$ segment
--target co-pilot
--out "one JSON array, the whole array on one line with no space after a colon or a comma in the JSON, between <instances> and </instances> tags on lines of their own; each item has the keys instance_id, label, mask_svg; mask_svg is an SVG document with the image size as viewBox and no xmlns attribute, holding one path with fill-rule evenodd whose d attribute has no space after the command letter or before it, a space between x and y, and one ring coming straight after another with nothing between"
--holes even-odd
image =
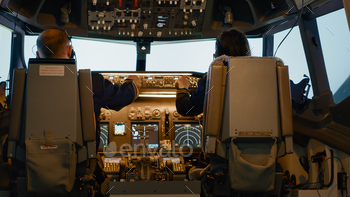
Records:
<instances>
[{"instance_id":1,"label":"co-pilot","mask_svg":"<svg viewBox=\"0 0 350 197\"><path fill-rule=\"evenodd\" d=\"M179 114L183 116L194 116L199 114L203 112L204 101L206 82L205 76L198 81L198 88L191 93L188 90L191 84L190 83L187 76L183 76L178 79L178 88L176 96L176 107ZM216 45L215 60L210 64L216 64L224 62L227 62L229 57L236 56L250 56L250 50L248 41L245 35L241 32L237 30L233 29L228 31L225 31L219 35L216 41Z\"/></svg>"}]
</instances>

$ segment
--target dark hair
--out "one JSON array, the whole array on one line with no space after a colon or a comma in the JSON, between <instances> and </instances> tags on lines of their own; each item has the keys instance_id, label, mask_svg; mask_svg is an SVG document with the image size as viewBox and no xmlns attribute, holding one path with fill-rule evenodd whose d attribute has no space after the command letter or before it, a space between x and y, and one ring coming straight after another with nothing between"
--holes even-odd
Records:
<instances>
[{"instance_id":1,"label":"dark hair","mask_svg":"<svg viewBox=\"0 0 350 197\"><path fill-rule=\"evenodd\" d=\"M45 58L49 58L53 56L53 55L57 53L61 53L68 42L69 45L69 39L67 35L63 30L59 29L51 28L53 29L48 29L41 33L38 38L37 41L37 47L40 52L44 57Z\"/></svg>"},{"instance_id":2,"label":"dark hair","mask_svg":"<svg viewBox=\"0 0 350 197\"><path fill-rule=\"evenodd\" d=\"M218 57L222 55L233 56L250 56L250 50L248 41L245 35L241 32L235 29L230 29L232 30L222 32L217 38L216 43L216 48L215 57Z\"/></svg>"}]
</instances>

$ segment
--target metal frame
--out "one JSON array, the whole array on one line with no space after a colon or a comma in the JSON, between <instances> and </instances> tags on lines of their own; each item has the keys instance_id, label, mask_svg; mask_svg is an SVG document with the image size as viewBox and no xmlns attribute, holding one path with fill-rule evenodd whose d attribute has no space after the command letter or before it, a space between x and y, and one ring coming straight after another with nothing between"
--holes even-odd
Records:
<instances>
[{"instance_id":1,"label":"metal frame","mask_svg":"<svg viewBox=\"0 0 350 197\"><path fill-rule=\"evenodd\" d=\"M25 32L21 29L17 28L13 31L12 36L11 56L10 63L10 72L9 70L10 76L10 89L12 86L13 76L13 72L14 68L25 68L26 70L26 65L24 59L24 40Z\"/></svg>"},{"instance_id":2,"label":"metal frame","mask_svg":"<svg viewBox=\"0 0 350 197\"><path fill-rule=\"evenodd\" d=\"M1 25L2 25L12 30L11 45L10 63L9 68L9 73L10 77L9 84L9 89L11 93L11 90L13 78L13 72L14 68L26 68L26 66L24 60L24 38L25 32L20 28L19 24L15 26L16 25L7 18L1 15L0 16Z\"/></svg>"},{"instance_id":3,"label":"metal frame","mask_svg":"<svg viewBox=\"0 0 350 197\"><path fill-rule=\"evenodd\" d=\"M311 11L303 9L308 13L303 14L298 23L301 37L310 75L314 93L313 99L315 103L317 109L322 109L322 113L326 113L329 111L328 106L334 102L332 94L330 88L323 55L316 19L316 18L329 13L343 8L343 4L341 0L334 0L324 5L319 7ZM274 27L274 25L279 23L275 23L268 26L271 28L267 33L263 34L263 56L273 56L273 47L275 43L273 43L273 35L277 33L292 27L296 20L298 20L297 17L289 21L284 24Z\"/></svg>"},{"instance_id":4,"label":"metal frame","mask_svg":"<svg viewBox=\"0 0 350 197\"><path fill-rule=\"evenodd\" d=\"M8 28L13 29L14 24L8 19L1 15L0 16L1 25L2 25Z\"/></svg>"},{"instance_id":5,"label":"metal frame","mask_svg":"<svg viewBox=\"0 0 350 197\"><path fill-rule=\"evenodd\" d=\"M151 42L153 42L153 39L145 39L141 38L143 39L135 39L134 42L136 42L136 50L137 54L136 67L136 71L145 71L146 69L146 58L147 54L150 54L151 46ZM145 50L142 50L142 47L145 47Z\"/></svg>"},{"instance_id":6,"label":"metal frame","mask_svg":"<svg viewBox=\"0 0 350 197\"><path fill-rule=\"evenodd\" d=\"M323 109L323 114L329 111L328 106L334 102L332 93L330 89L328 78L323 55L316 19L309 20L309 21L305 20L305 16L302 16L299 22L299 28L301 36L305 54L309 70L312 84L314 93L314 97L313 98L316 102L316 109Z\"/></svg>"},{"instance_id":7,"label":"metal frame","mask_svg":"<svg viewBox=\"0 0 350 197\"><path fill-rule=\"evenodd\" d=\"M305 11L309 11L308 12L304 14L305 20L311 20L316 18L327 14L340 9L344 7L343 4L342 0L333 0L319 7L312 10L312 12L308 10Z\"/></svg>"},{"instance_id":8,"label":"metal frame","mask_svg":"<svg viewBox=\"0 0 350 197\"><path fill-rule=\"evenodd\" d=\"M261 34L263 38L264 37L265 37L273 35L284 30L292 27L297 19L297 17L295 17L290 20L283 23L283 21L279 21L263 27L255 30L253 31L247 32L250 34ZM297 16L296 14L295 16ZM282 23L284 24L281 24Z\"/></svg>"},{"instance_id":9,"label":"metal frame","mask_svg":"<svg viewBox=\"0 0 350 197\"><path fill-rule=\"evenodd\" d=\"M273 56L274 50L274 35L269 35L271 36L264 36L263 39L263 56Z\"/></svg>"}]
</instances>

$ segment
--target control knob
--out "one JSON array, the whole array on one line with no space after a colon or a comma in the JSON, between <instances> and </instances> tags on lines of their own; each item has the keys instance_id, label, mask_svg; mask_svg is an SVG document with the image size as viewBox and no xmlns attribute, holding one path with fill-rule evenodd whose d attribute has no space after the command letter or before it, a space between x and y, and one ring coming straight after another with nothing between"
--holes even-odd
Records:
<instances>
[{"instance_id":1,"label":"control knob","mask_svg":"<svg viewBox=\"0 0 350 197\"><path fill-rule=\"evenodd\" d=\"M148 24L146 22L144 25L143 23L143 28L146 29L148 28Z\"/></svg>"},{"instance_id":2,"label":"control knob","mask_svg":"<svg viewBox=\"0 0 350 197\"><path fill-rule=\"evenodd\" d=\"M196 26L196 21L194 19L192 22L192 26Z\"/></svg>"},{"instance_id":3,"label":"control knob","mask_svg":"<svg viewBox=\"0 0 350 197\"><path fill-rule=\"evenodd\" d=\"M161 113L160 110L156 109L152 112L153 117L158 118L160 118Z\"/></svg>"},{"instance_id":4,"label":"control knob","mask_svg":"<svg viewBox=\"0 0 350 197\"><path fill-rule=\"evenodd\" d=\"M178 117L179 115L180 114L176 111L173 112L174 117Z\"/></svg>"}]
</instances>

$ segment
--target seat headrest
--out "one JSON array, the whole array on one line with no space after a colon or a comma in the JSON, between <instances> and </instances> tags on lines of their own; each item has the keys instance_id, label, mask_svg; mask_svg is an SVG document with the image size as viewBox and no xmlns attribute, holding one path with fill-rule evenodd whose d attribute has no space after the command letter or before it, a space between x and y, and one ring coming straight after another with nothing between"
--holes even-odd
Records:
<instances>
[{"instance_id":1,"label":"seat headrest","mask_svg":"<svg viewBox=\"0 0 350 197\"><path fill-rule=\"evenodd\" d=\"M29 60L29 64L75 64L75 60L73 59L61 59L45 58L30 58Z\"/></svg>"}]
</instances>

